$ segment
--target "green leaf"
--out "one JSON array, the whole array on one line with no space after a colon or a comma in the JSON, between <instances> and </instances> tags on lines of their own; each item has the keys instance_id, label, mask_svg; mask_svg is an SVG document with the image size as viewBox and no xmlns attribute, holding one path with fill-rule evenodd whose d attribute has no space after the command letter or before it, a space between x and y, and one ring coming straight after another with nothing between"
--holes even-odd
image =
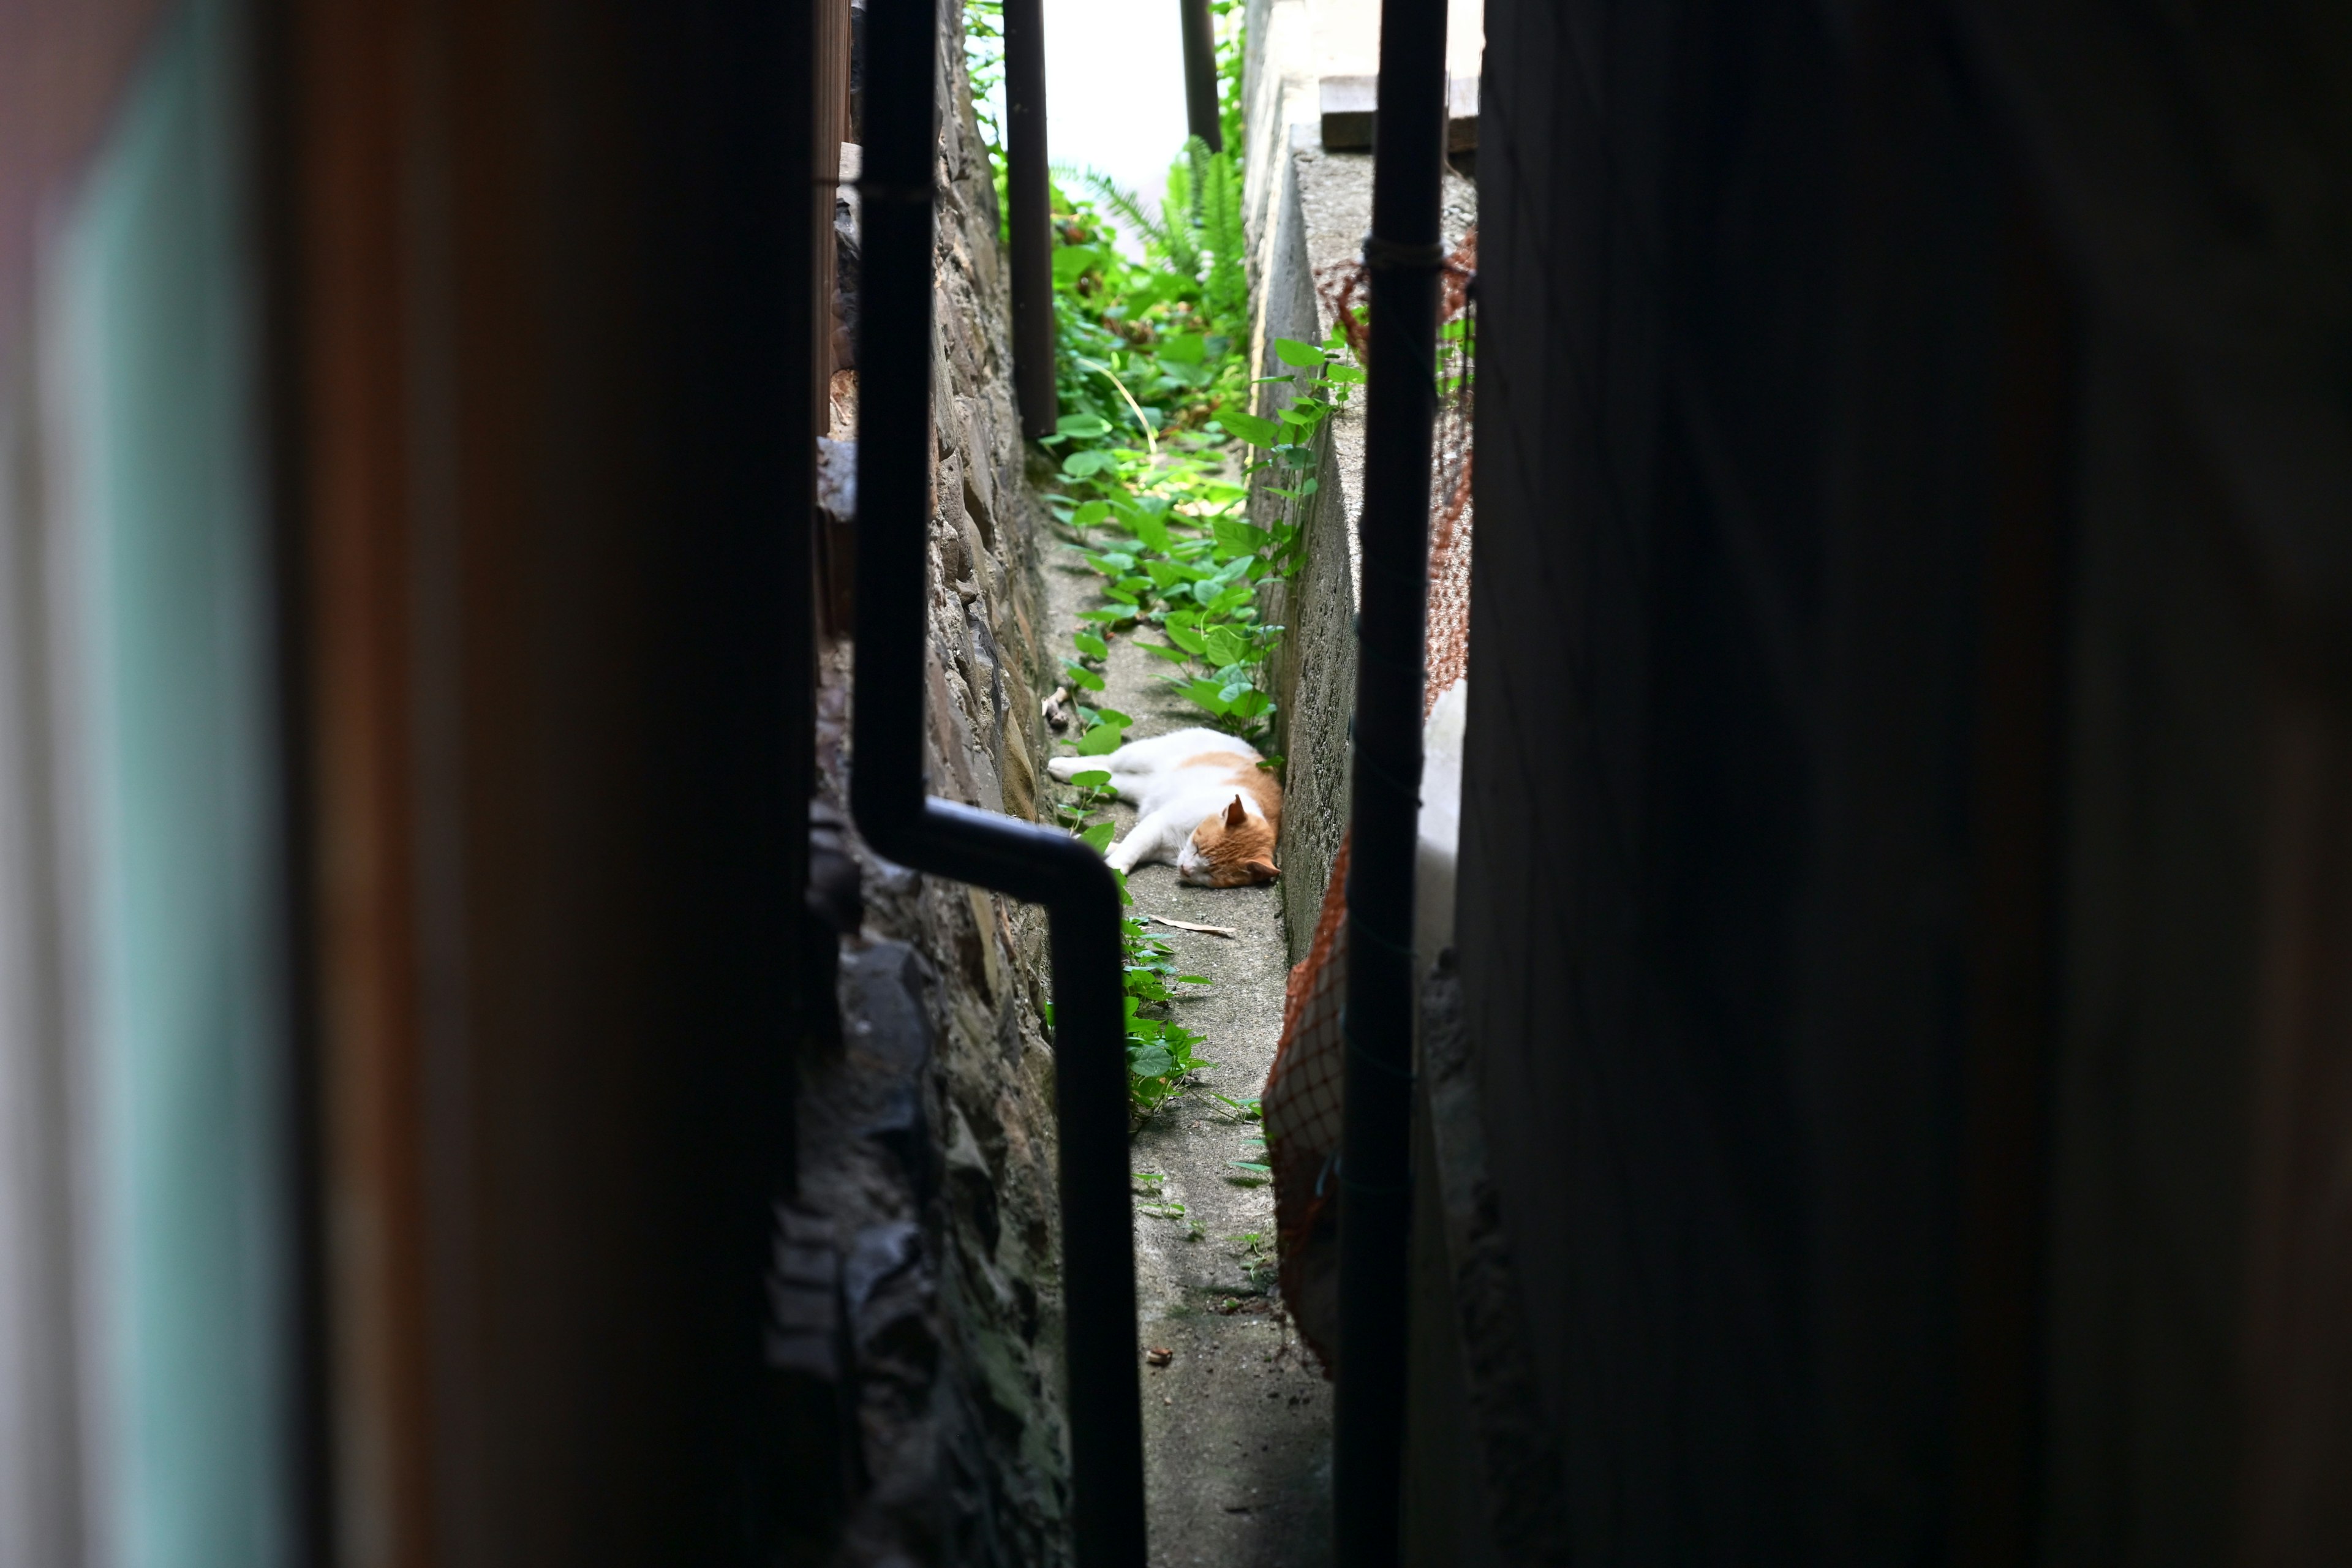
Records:
<instances>
[{"instance_id":1,"label":"green leaf","mask_svg":"<svg viewBox=\"0 0 2352 1568\"><path fill-rule=\"evenodd\" d=\"M1181 975L1174 977L1179 983L1209 985L1213 984L1208 977L1194 975Z\"/></svg>"},{"instance_id":2,"label":"green leaf","mask_svg":"<svg viewBox=\"0 0 2352 1568\"><path fill-rule=\"evenodd\" d=\"M1106 659L1108 656L1108 647L1102 637L1081 631L1074 634L1073 642L1082 654L1096 659Z\"/></svg>"},{"instance_id":3,"label":"green leaf","mask_svg":"<svg viewBox=\"0 0 2352 1568\"><path fill-rule=\"evenodd\" d=\"M1231 705L1223 696L1223 689L1215 680L1202 678L1180 685L1179 689L1192 702L1215 716L1223 717L1228 713Z\"/></svg>"},{"instance_id":4,"label":"green leaf","mask_svg":"<svg viewBox=\"0 0 2352 1568\"><path fill-rule=\"evenodd\" d=\"M1074 661L1065 659L1063 666L1066 675L1072 683L1085 689L1097 691L1104 689L1105 683L1101 675Z\"/></svg>"},{"instance_id":5,"label":"green leaf","mask_svg":"<svg viewBox=\"0 0 2352 1568\"><path fill-rule=\"evenodd\" d=\"M1229 519L1217 519L1213 525L1213 534L1219 550L1229 555L1244 556L1255 554L1272 542L1273 536L1265 531L1246 522Z\"/></svg>"},{"instance_id":6,"label":"green leaf","mask_svg":"<svg viewBox=\"0 0 2352 1568\"><path fill-rule=\"evenodd\" d=\"M1068 286L1086 272L1101 267L1105 259L1105 253L1097 247L1064 246L1056 248L1053 262L1054 278L1056 287Z\"/></svg>"},{"instance_id":7,"label":"green leaf","mask_svg":"<svg viewBox=\"0 0 2352 1568\"><path fill-rule=\"evenodd\" d=\"M1118 467L1118 459L1112 453L1100 449L1082 449L1070 453L1062 462L1061 472L1074 478L1084 478Z\"/></svg>"},{"instance_id":8,"label":"green leaf","mask_svg":"<svg viewBox=\"0 0 2352 1568\"><path fill-rule=\"evenodd\" d=\"M1105 723L1095 725L1087 731L1076 745L1078 754L1084 756L1100 756L1118 750L1123 742L1123 731L1120 727Z\"/></svg>"},{"instance_id":9,"label":"green leaf","mask_svg":"<svg viewBox=\"0 0 2352 1568\"><path fill-rule=\"evenodd\" d=\"M1252 1162L1238 1160L1228 1160L1229 1165L1247 1171L1262 1173L1268 1173L1271 1167L1262 1163Z\"/></svg>"},{"instance_id":10,"label":"green leaf","mask_svg":"<svg viewBox=\"0 0 2352 1568\"><path fill-rule=\"evenodd\" d=\"M1204 655L1206 650L1205 639L1190 623L1180 625L1176 617L1171 616L1163 627L1171 641L1189 654L1195 656Z\"/></svg>"},{"instance_id":11,"label":"green leaf","mask_svg":"<svg viewBox=\"0 0 2352 1568\"><path fill-rule=\"evenodd\" d=\"M1262 447L1271 447L1280 440L1280 427L1271 421L1248 414L1224 410L1218 416L1220 422L1230 432L1252 445Z\"/></svg>"},{"instance_id":12,"label":"green leaf","mask_svg":"<svg viewBox=\"0 0 2352 1568\"><path fill-rule=\"evenodd\" d=\"M1113 823L1106 822L1093 825L1080 830L1077 837L1097 853L1105 852L1111 840L1116 828Z\"/></svg>"},{"instance_id":13,"label":"green leaf","mask_svg":"<svg viewBox=\"0 0 2352 1568\"><path fill-rule=\"evenodd\" d=\"M1213 664L1222 667L1240 663L1249 650L1245 639L1227 627L1219 626L1206 633L1206 655Z\"/></svg>"},{"instance_id":14,"label":"green leaf","mask_svg":"<svg viewBox=\"0 0 2352 1568\"><path fill-rule=\"evenodd\" d=\"M1076 773L1067 782L1076 786L1084 788L1099 788L1110 785L1112 774L1105 770L1096 769Z\"/></svg>"},{"instance_id":15,"label":"green leaf","mask_svg":"<svg viewBox=\"0 0 2352 1568\"><path fill-rule=\"evenodd\" d=\"M1057 421L1056 434L1065 437L1091 439L1108 435L1112 426L1097 416L1080 414L1061 416Z\"/></svg>"},{"instance_id":16,"label":"green leaf","mask_svg":"<svg viewBox=\"0 0 2352 1568\"><path fill-rule=\"evenodd\" d=\"M1328 371L1328 379L1336 384L1350 385L1363 384L1367 379L1364 372L1356 366L1345 364L1332 364Z\"/></svg>"},{"instance_id":17,"label":"green leaf","mask_svg":"<svg viewBox=\"0 0 2352 1568\"><path fill-rule=\"evenodd\" d=\"M1290 339L1277 337L1275 342L1276 353L1283 363L1301 368L1319 367L1325 363L1325 357L1321 349L1315 345Z\"/></svg>"},{"instance_id":18,"label":"green leaf","mask_svg":"<svg viewBox=\"0 0 2352 1568\"><path fill-rule=\"evenodd\" d=\"M1097 500L1088 501L1076 508L1069 520L1073 526L1083 528L1097 525L1110 515L1110 508L1108 502Z\"/></svg>"},{"instance_id":19,"label":"green leaf","mask_svg":"<svg viewBox=\"0 0 2352 1568\"><path fill-rule=\"evenodd\" d=\"M1134 722L1129 716L1117 710L1104 708L1097 710L1095 717L1096 721L1107 723L1121 728L1129 727Z\"/></svg>"},{"instance_id":20,"label":"green leaf","mask_svg":"<svg viewBox=\"0 0 2352 1568\"><path fill-rule=\"evenodd\" d=\"M1181 649L1138 640L1132 645L1168 661L1181 664L1188 661L1191 656Z\"/></svg>"},{"instance_id":21,"label":"green leaf","mask_svg":"<svg viewBox=\"0 0 2352 1568\"><path fill-rule=\"evenodd\" d=\"M1156 349L1158 357L1173 364L1194 366L1202 364L1206 358L1207 342L1202 335L1178 333L1160 339Z\"/></svg>"},{"instance_id":22,"label":"green leaf","mask_svg":"<svg viewBox=\"0 0 2352 1568\"><path fill-rule=\"evenodd\" d=\"M1170 548L1170 537L1166 522L1160 516L1139 511L1129 520L1141 544L1146 548L1159 553L1166 553Z\"/></svg>"}]
</instances>

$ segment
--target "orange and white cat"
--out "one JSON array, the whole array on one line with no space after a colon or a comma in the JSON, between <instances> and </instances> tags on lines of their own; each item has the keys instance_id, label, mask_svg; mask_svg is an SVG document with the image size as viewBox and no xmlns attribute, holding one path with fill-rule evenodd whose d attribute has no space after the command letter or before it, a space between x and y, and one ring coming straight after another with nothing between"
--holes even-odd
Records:
<instances>
[{"instance_id":1,"label":"orange and white cat","mask_svg":"<svg viewBox=\"0 0 2352 1568\"><path fill-rule=\"evenodd\" d=\"M1236 738L1204 729L1189 729L1126 744L1105 757L1055 757L1047 765L1053 777L1066 782L1081 773L1105 769L1120 798L1138 806L1140 818L1126 837L1107 850L1106 861L1124 872L1146 863L1174 863L1181 883L1221 888L1269 883L1279 875L1273 857L1281 813L1281 785L1253 747Z\"/></svg>"}]
</instances>

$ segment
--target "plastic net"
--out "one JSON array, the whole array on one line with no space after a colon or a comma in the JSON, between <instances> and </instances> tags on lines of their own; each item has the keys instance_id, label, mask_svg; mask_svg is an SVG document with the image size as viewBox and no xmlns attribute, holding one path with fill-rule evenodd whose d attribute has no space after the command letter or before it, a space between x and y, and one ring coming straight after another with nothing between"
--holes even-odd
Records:
<instances>
[{"instance_id":1,"label":"plastic net","mask_svg":"<svg viewBox=\"0 0 2352 1568\"><path fill-rule=\"evenodd\" d=\"M1341 1143L1344 1051L1340 1021L1346 989L1345 889L1352 840L1344 840L1335 858L1309 951L1287 978L1283 1033L1261 1102L1275 1190L1283 1293L1303 1337L1327 1368L1336 1364L1339 1183L1334 1163ZM1425 661L1424 716L1446 689L1466 674L1469 626L1473 469L1470 366L1475 341L1475 228L1446 260L1443 320L1450 325L1440 366L1445 391L1434 443ZM1318 279L1326 299L1362 354L1361 266L1351 262Z\"/></svg>"}]
</instances>

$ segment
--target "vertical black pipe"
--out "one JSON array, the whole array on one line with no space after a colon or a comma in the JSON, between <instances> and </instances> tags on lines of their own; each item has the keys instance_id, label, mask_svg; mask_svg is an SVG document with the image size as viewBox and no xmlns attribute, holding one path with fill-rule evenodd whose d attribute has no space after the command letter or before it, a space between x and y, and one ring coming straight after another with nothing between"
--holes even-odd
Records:
<instances>
[{"instance_id":1,"label":"vertical black pipe","mask_svg":"<svg viewBox=\"0 0 2352 1568\"><path fill-rule=\"evenodd\" d=\"M1180 0L1189 132L1204 142L1213 153L1223 151L1219 108L1213 26L1208 0Z\"/></svg>"},{"instance_id":2,"label":"vertical black pipe","mask_svg":"<svg viewBox=\"0 0 2352 1568\"><path fill-rule=\"evenodd\" d=\"M928 534L932 513L933 177L937 142L938 0L873 0L869 9L866 139L860 192L866 238L858 357L861 377L852 806L859 827L877 853L913 868L981 885L1047 906L1051 919L1074 1543L1080 1568L1142 1568L1145 1535L1118 893L1113 875L1096 852L1062 832L925 795L923 745L928 630Z\"/></svg>"},{"instance_id":3,"label":"vertical black pipe","mask_svg":"<svg viewBox=\"0 0 2352 1568\"><path fill-rule=\"evenodd\" d=\"M1428 521L1435 395L1435 345L1445 106L1445 0L1385 0L1382 9L1371 233L1364 245L1370 286L1357 700L1351 804L1353 844L1349 881L1338 1387L1334 1435L1336 1560L1341 1568L1391 1568L1399 1562L1411 1181L1409 1142L1412 1065L1414 863L1422 742Z\"/></svg>"},{"instance_id":4,"label":"vertical black pipe","mask_svg":"<svg viewBox=\"0 0 2352 1568\"><path fill-rule=\"evenodd\" d=\"M1053 435L1058 421L1055 353L1043 0L1004 0L1002 11L1005 58L1008 212L1015 391L1023 436L1034 441Z\"/></svg>"}]
</instances>

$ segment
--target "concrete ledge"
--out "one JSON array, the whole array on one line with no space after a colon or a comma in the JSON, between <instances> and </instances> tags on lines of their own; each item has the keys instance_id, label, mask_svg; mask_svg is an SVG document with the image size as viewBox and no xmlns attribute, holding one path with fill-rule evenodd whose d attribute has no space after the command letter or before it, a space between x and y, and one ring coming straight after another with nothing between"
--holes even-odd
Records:
<instances>
[{"instance_id":1,"label":"concrete ledge","mask_svg":"<svg viewBox=\"0 0 2352 1568\"><path fill-rule=\"evenodd\" d=\"M1287 942L1293 963L1306 955L1333 863L1347 826L1349 736L1356 679L1355 628L1363 447L1362 404L1359 397L1325 423L1317 438L1318 490L1297 513L1307 541L1301 567L1291 582L1268 585L1259 599L1260 615L1289 631L1269 669L1276 700L1276 748L1287 759L1281 863ZM1337 323L1331 279L1356 260L1370 222L1373 160L1370 154L1327 153L1307 127L1297 127L1300 144L1286 153L1260 300L1260 332L1253 354L1255 376L1284 373L1273 345L1278 337L1320 342ZM1466 179L1446 177L1444 231L1449 247L1475 222L1475 189ZM1286 503L1260 486L1252 500L1252 517L1263 527L1278 519ZM1258 412L1269 416L1289 402L1289 387L1264 386Z\"/></svg>"}]
</instances>

